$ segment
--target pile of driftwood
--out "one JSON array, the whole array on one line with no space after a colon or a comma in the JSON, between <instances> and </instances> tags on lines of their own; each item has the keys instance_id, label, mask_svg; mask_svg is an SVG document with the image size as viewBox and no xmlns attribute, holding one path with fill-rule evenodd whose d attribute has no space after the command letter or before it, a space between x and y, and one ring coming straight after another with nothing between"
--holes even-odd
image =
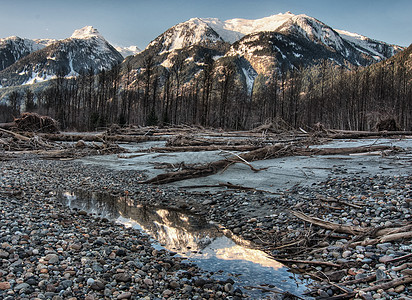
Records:
<instances>
[{"instance_id":1,"label":"pile of driftwood","mask_svg":"<svg viewBox=\"0 0 412 300\"><path fill-rule=\"evenodd\" d=\"M92 155L114 154L128 152L123 148L114 143L103 141L100 143L87 143L81 140L74 144L63 143L58 143L45 139L38 135L31 133L19 133L0 128L0 157L7 158L6 154L14 154L18 153L23 154L35 154L47 159L69 159Z\"/></svg>"},{"instance_id":2,"label":"pile of driftwood","mask_svg":"<svg viewBox=\"0 0 412 300\"><path fill-rule=\"evenodd\" d=\"M47 116L41 116L35 113L25 112L27 113L22 113L20 117L15 119L14 122L16 126L19 131L31 132L54 133L59 133L58 122L52 118Z\"/></svg>"},{"instance_id":3,"label":"pile of driftwood","mask_svg":"<svg viewBox=\"0 0 412 300\"><path fill-rule=\"evenodd\" d=\"M59 129L58 122L52 118L48 116L42 116L36 113L25 112L21 114L19 118L14 118L14 121L10 123L0 123L0 128L12 130L22 132L49 133L58 133Z\"/></svg>"},{"instance_id":4,"label":"pile of driftwood","mask_svg":"<svg viewBox=\"0 0 412 300\"><path fill-rule=\"evenodd\" d=\"M296 131L271 123L266 124L249 131L226 132L216 129L182 125L173 127L142 127L134 126L126 127L112 126L103 132L93 133L58 133L58 122L51 118L33 113L24 113L12 123L0 124L2 131L0 138L0 150L7 151L50 151L67 151L65 155L75 157L79 155L118 153L127 152L116 145L119 143L136 143L148 141L166 141L166 146L141 150L149 152L218 151L224 151L230 154L230 158L204 165L193 166L189 165L179 172L163 174L146 182L160 184L195 177L206 176L225 169L230 165L237 162L248 164L252 161L285 156L300 155L317 155L341 154L345 151L350 153L351 149L334 149L314 150L306 147L332 139L397 136L412 135L412 132L363 132L328 130L323 128L310 133L302 129ZM353 151L389 151L389 148L375 146L368 149L353 149ZM72 146L80 140L85 147L76 147ZM69 145L56 142L69 142Z\"/></svg>"}]
</instances>

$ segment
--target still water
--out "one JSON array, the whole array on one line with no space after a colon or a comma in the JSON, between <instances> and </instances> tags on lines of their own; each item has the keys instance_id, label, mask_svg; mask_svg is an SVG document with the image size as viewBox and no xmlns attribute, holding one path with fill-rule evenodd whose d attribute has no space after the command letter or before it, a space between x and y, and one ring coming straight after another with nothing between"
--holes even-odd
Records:
<instances>
[{"instance_id":1,"label":"still water","mask_svg":"<svg viewBox=\"0 0 412 300\"><path fill-rule=\"evenodd\" d=\"M214 272L217 278L222 278L232 277L236 283L235 286L240 288L254 299L266 298L271 293L264 295L262 291L287 292L305 298L302 294L307 289L304 282L296 275L292 273L283 265L267 256L264 252L247 247L247 242L239 239L235 241L225 235L214 225L209 223L198 215L186 211L146 206L133 206L126 197L116 197L103 193L93 193L82 191L74 192L61 192L58 197L67 205L72 208L78 208L138 229L149 235L153 238L153 247L158 248L165 248L187 258L188 261L196 264L203 269Z\"/></svg>"}]
</instances>

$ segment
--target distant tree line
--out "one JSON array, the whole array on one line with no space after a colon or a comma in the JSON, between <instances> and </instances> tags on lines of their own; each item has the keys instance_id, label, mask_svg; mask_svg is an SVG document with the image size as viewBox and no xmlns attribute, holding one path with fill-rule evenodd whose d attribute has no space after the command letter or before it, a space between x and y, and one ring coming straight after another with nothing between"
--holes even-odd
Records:
<instances>
[{"instance_id":1,"label":"distant tree line","mask_svg":"<svg viewBox=\"0 0 412 300\"><path fill-rule=\"evenodd\" d=\"M206 57L202 71L195 76L193 80L186 82L185 61L177 57L169 69L156 65L153 57L147 56L141 69L133 70L129 64L122 69L118 66L109 71L103 71L95 76L92 71L71 79L66 79L59 75L46 90L33 94L29 89L23 93L11 92L7 112L17 116L23 103L26 111L35 111L58 119L62 129L91 130L107 127L112 124L129 125L170 125L185 124L236 130L249 129L268 122L273 122L289 128L312 128L317 122L328 128L356 130L372 130L378 121L385 119L394 119L401 130L412 130L412 71L401 61L389 61L368 67L351 70L337 66L326 60L315 66L284 71L275 72L270 76L260 76L256 79L253 93L249 93L239 82L236 72L236 66L231 59L215 61L210 57ZM0 110L6 113L6 105Z\"/></svg>"}]
</instances>

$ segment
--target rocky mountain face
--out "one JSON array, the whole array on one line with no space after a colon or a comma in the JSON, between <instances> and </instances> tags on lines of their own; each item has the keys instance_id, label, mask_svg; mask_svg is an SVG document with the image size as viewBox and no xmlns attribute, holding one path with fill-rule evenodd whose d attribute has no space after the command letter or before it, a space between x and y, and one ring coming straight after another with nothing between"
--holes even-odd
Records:
<instances>
[{"instance_id":1,"label":"rocky mountain face","mask_svg":"<svg viewBox=\"0 0 412 300\"><path fill-rule=\"evenodd\" d=\"M355 66L366 66L388 58L404 49L401 47L374 40L355 33L334 29L314 18L304 15L295 15L289 12L256 20L234 19L224 21L214 18L194 18L172 27L156 38L142 51L136 47L125 48L112 46L91 26L76 30L70 38L61 41L47 40L30 40L14 37L0 40L0 87L29 84L45 81L54 78L58 75L68 77L92 70L95 74L104 69L109 69L123 61L123 69L127 72L138 73L145 68L148 57L155 66L168 72L180 70L184 77L184 82L190 82L212 60L217 67L228 61L235 65L237 76L247 90L251 91L257 75L269 76L289 70L316 64L324 60L350 69Z\"/></svg>"},{"instance_id":2,"label":"rocky mountain face","mask_svg":"<svg viewBox=\"0 0 412 300\"><path fill-rule=\"evenodd\" d=\"M99 34L97 30L90 26L87 26L81 29L76 30L70 38L63 40L57 41L46 47L37 46L40 48L18 60L7 68L0 72L1 87L31 84L46 81L59 76L68 77L91 71L97 73L101 71L110 69L123 61L123 56Z\"/></svg>"},{"instance_id":3,"label":"rocky mountain face","mask_svg":"<svg viewBox=\"0 0 412 300\"><path fill-rule=\"evenodd\" d=\"M0 39L0 71L4 69L13 64L20 59L32 53L45 47L47 45L28 39L21 38L16 36L5 38Z\"/></svg>"},{"instance_id":4,"label":"rocky mountain face","mask_svg":"<svg viewBox=\"0 0 412 300\"><path fill-rule=\"evenodd\" d=\"M187 83L204 67L206 55L213 58L217 66L221 63L218 61L231 59L236 65L237 72L246 89L251 90L254 81L259 74L263 76L271 76L276 72L280 72L316 64L326 60L333 64L350 68L357 66L366 66L390 57L404 49L395 45L391 45L356 34L334 29L314 18L304 15L295 15L289 12L256 20L234 19L224 21L214 18L195 18L176 25L172 27L152 41L144 51L124 61L133 69L138 70L144 67L144 61L146 57L153 57L157 65L170 70L178 57L183 56L184 64L183 69L190 70L183 73L187 75L186 79Z\"/></svg>"}]
</instances>

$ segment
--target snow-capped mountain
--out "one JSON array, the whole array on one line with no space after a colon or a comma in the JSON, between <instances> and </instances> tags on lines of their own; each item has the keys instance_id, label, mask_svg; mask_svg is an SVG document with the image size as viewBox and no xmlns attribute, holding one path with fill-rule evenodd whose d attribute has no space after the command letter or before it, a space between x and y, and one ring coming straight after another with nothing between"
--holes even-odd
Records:
<instances>
[{"instance_id":1,"label":"snow-capped mountain","mask_svg":"<svg viewBox=\"0 0 412 300\"><path fill-rule=\"evenodd\" d=\"M202 19L217 32L222 32L222 37L225 36L227 41L232 43L237 40L236 37L266 31L277 32L285 34L296 34L306 38L316 43L333 49L345 57L353 56L357 57L361 52L364 59L378 61L392 56L404 48L378 41L353 33L341 30L336 30L316 19L303 14L297 15L287 12L288 13L274 15L257 20L233 19L222 22L217 19ZM365 63L352 61L352 63L360 65ZM230 30L232 34L226 34ZM352 52L359 52L357 55Z\"/></svg>"},{"instance_id":2,"label":"snow-capped mountain","mask_svg":"<svg viewBox=\"0 0 412 300\"><path fill-rule=\"evenodd\" d=\"M32 53L19 60L9 67L0 72L0 83L3 87L16 85L29 84L45 81L55 78L58 74L65 77L76 76L91 70L96 73L104 69L109 70L115 65L119 64L123 59L122 55L101 36L99 32L91 26L87 26L81 29L76 30L70 38L53 43L50 45Z\"/></svg>"},{"instance_id":3,"label":"snow-capped mountain","mask_svg":"<svg viewBox=\"0 0 412 300\"><path fill-rule=\"evenodd\" d=\"M254 20L240 19L232 19L224 21L214 18L194 18L182 23L177 24L158 37L149 44L148 48L159 47L159 53L181 49L196 44L206 45L218 42L226 42L232 44L247 35L266 31L282 33L287 35L294 34L307 39L313 42L330 48L348 58L352 57L351 63L355 65L363 65L371 63L371 60L378 61L390 57L404 48L395 45L391 45L356 34L340 30L336 30L316 19L303 14L297 15L288 12L283 14L282 13L259 19ZM361 56L363 61L355 61L355 57Z\"/></svg>"},{"instance_id":4,"label":"snow-capped mountain","mask_svg":"<svg viewBox=\"0 0 412 300\"><path fill-rule=\"evenodd\" d=\"M353 66L365 66L383 58L385 58L383 54L376 56L371 55L365 51L360 51L330 27L323 23L313 18L303 15L291 15L289 12L286 19L282 14L282 22L272 23L278 26L276 30L268 31L262 31L247 35L240 40L232 44L231 48L226 55L229 56L240 56L245 57L259 74L272 74L275 68L279 71L318 63L322 60L328 60L338 65L350 67Z\"/></svg>"},{"instance_id":5,"label":"snow-capped mountain","mask_svg":"<svg viewBox=\"0 0 412 300\"><path fill-rule=\"evenodd\" d=\"M203 20L199 18L194 18L185 22L175 25L160 35L148 45L146 49L156 48L156 52L160 54L166 52L170 52L177 49L181 49L195 45L210 46L219 42L223 43L225 40Z\"/></svg>"},{"instance_id":6,"label":"snow-capped mountain","mask_svg":"<svg viewBox=\"0 0 412 300\"><path fill-rule=\"evenodd\" d=\"M134 55L142 51L141 50L138 46L121 47L123 46L115 46L115 49L125 58L129 56Z\"/></svg>"},{"instance_id":7,"label":"snow-capped mountain","mask_svg":"<svg viewBox=\"0 0 412 300\"><path fill-rule=\"evenodd\" d=\"M214 18L193 18L170 28L156 38L142 51L135 46L113 48L95 28L88 26L75 31L70 38L63 40L30 40L14 37L0 40L0 87L35 83L57 77L57 73L68 77L92 70L96 73L104 69L110 69L127 57L124 63L132 67L134 72L142 68L147 57L152 57L155 65L170 71L176 61L183 61L185 80L189 81L201 71L205 62L205 57L210 57L219 65L219 60L226 59L232 60L236 64L239 77L243 77L249 91L257 74L267 75L277 71L315 64L322 60L328 60L333 63L351 68L353 66L366 66L392 56L404 48L371 39L361 35L341 30L336 30L316 19L303 14L297 15L287 12L255 20L239 19L232 19L224 21Z\"/></svg>"},{"instance_id":8,"label":"snow-capped mountain","mask_svg":"<svg viewBox=\"0 0 412 300\"><path fill-rule=\"evenodd\" d=\"M45 47L45 46L42 42L38 42L33 40L22 38L15 36L4 38L0 38L0 71L6 68L14 63L18 60L32 53Z\"/></svg>"},{"instance_id":9,"label":"snow-capped mountain","mask_svg":"<svg viewBox=\"0 0 412 300\"><path fill-rule=\"evenodd\" d=\"M336 30L316 19L303 14L297 15L288 12L256 20L234 19L224 21L214 18L194 18L170 28L151 42L143 51L126 61L136 70L143 67L144 59L149 56L153 57L156 64L170 70L178 57L183 57L185 71L187 82L200 71L204 63L204 55L208 55L216 60L230 58L237 66L238 76L243 78L249 91L258 74L267 75L283 70L316 64L323 60L328 60L332 63L350 68L354 66L365 66L390 57L404 48L369 39L352 33Z\"/></svg>"}]
</instances>

